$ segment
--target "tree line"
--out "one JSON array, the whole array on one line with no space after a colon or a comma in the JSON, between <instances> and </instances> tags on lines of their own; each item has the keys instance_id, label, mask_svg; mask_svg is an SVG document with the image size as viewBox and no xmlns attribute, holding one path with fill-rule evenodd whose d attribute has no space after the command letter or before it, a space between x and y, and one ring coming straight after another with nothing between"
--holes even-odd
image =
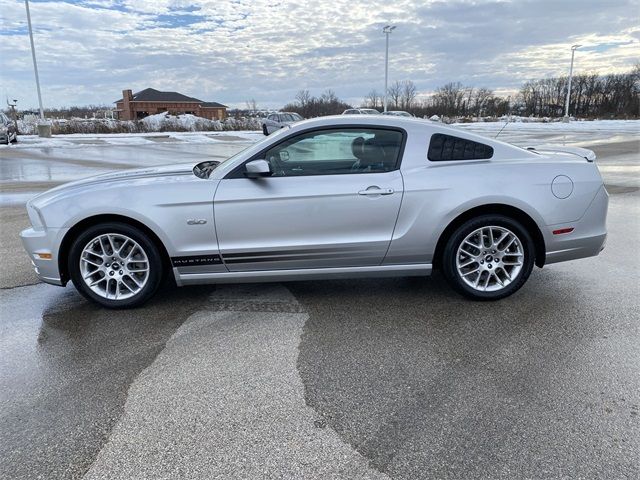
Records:
<instances>
[{"instance_id":1,"label":"tree line","mask_svg":"<svg viewBox=\"0 0 640 480\"><path fill-rule=\"evenodd\" d=\"M410 80L396 81L390 85L387 91L388 110L405 110L419 117L430 117L434 115L450 117L498 117L508 114L543 117L560 117L564 115L568 81L566 76L525 82L517 94L505 97L497 95L493 89L463 85L459 82L451 82L438 88L431 95L419 96L415 84ZM582 118L640 118L640 62L629 73L600 75L595 73L573 76L570 103L570 114ZM340 99L329 89L318 97L312 96L308 90L299 90L294 101L284 106L282 110L296 112L307 118L341 113L352 106ZM384 94L372 89L364 98L361 107L383 110Z\"/></svg>"},{"instance_id":2,"label":"tree line","mask_svg":"<svg viewBox=\"0 0 640 480\"><path fill-rule=\"evenodd\" d=\"M640 64L637 64L632 71L627 73L602 75L594 74L577 75L572 78L571 95L569 106L571 114L583 118L638 118L640 114ZM543 116L559 116L563 115L566 100L568 77L555 78L526 82L520 90L518 108L528 115Z\"/></svg>"},{"instance_id":3,"label":"tree line","mask_svg":"<svg viewBox=\"0 0 640 480\"><path fill-rule=\"evenodd\" d=\"M339 99L333 90L327 90L318 97L312 96L308 90L301 90L296 94L295 101L286 105L281 109L284 111L298 113L305 118L341 114L345 109L353 108L349 104Z\"/></svg>"}]
</instances>

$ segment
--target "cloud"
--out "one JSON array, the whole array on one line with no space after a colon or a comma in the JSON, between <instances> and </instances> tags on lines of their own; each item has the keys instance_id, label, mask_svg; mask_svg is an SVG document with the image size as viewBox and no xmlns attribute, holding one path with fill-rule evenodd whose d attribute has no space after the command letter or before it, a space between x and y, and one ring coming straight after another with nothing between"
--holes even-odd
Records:
<instances>
[{"instance_id":1,"label":"cloud","mask_svg":"<svg viewBox=\"0 0 640 480\"><path fill-rule=\"evenodd\" d=\"M180 0L87 0L83 1L31 1L31 10L45 106L109 103L118 98L123 88L138 90L148 87L179 91L188 95L232 105L243 105L246 99L255 98L261 106L275 107L293 99L296 91L305 87L317 95L327 88L356 103L371 89L383 90L384 38L380 28L388 22L399 26L391 36L390 59L390 80L412 79L423 93L452 80L506 91L515 89L527 79L566 74L572 43L585 45L576 55L576 72L618 72L630 69L640 56L640 33L634 13L640 8L639 0L599 1L591 0L435 1L407 0L389 1L209 0L194 3ZM23 1L4 0L0 30L0 95L17 98L22 107L37 105Z\"/></svg>"}]
</instances>

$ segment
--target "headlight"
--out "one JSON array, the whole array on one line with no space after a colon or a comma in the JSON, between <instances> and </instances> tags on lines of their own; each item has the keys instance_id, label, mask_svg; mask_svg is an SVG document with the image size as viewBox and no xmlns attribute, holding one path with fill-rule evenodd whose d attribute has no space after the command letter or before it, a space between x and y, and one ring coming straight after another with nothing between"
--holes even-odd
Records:
<instances>
[{"instance_id":1,"label":"headlight","mask_svg":"<svg viewBox=\"0 0 640 480\"><path fill-rule=\"evenodd\" d=\"M3 125L0 125L0 132L5 133L9 130L8 129L7 126Z\"/></svg>"},{"instance_id":2,"label":"headlight","mask_svg":"<svg viewBox=\"0 0 640 480\"><path fill-rule=\"evenodd\" d=\"M45 227L45 223L41 213L38 209L29 202L27 204L27 211L30 222L34 229L39 230L43 230Z\"/></svg>"}]
</instances>

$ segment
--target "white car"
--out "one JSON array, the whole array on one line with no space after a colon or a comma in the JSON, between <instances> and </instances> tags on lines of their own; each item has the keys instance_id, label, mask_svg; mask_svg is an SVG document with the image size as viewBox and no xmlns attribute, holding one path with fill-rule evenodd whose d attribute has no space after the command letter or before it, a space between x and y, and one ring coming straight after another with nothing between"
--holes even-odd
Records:
<instances>
[{"instance_id":1,"label":"white car","mask_svg":"<svg viewBox=\"0 0 640 480\"><path fill-rule=\"evenodd\" d=\"M106 174L59 186L28 201L27 210L32 227L20 234L39 277L48 284L65 285L70 279L84 296L107 307L136 307L153 296L164 277L179 285L380 276L427 276L436 267L457 291L476 300L497 300L518 291L536 266L598 255L605 243L608 197L592 151L572 146L551 146L526 149L425 120L380 115L356 117L344 115L308 120L277 132L223 162L207 160L200 163L152 167ZM566 281L577 284L586 280L566 269Z\"/></svg>"},{"instance_id":2,"label":"white car","mask_svg":"<svg viewBox=\"0 0 640 480\"><path fill-rule=\"evenodd\" d=\"M266 136L286 126L289 126L296 122L303 120L303 117L294 112L278 112L269 114L262 122L262 130L265 136Z\"/></svg>"},{"instance_id":3,"label":"white car","mask_svg":"<svg viewBox=\"0 0 640 480\"><path fill-rule=\"evenodd\" d=\"M359 115L357 114L370 115L377 115L381 113L378 110L369 108L359 108L357 109L348 109L343 112L342 115L350 115L354 114Z\"/></svg>"},{"instance_id":4,"label":"white car","mask_svg":"<svg viewBox=\"0 0 640 480\"><path fill-rule=\"evenodd\" d=\"M404 111L387 111L382 113L383 115L387 115L405 117L413 117L413 115L408 112Z\"/></svg>"}]
</instances>

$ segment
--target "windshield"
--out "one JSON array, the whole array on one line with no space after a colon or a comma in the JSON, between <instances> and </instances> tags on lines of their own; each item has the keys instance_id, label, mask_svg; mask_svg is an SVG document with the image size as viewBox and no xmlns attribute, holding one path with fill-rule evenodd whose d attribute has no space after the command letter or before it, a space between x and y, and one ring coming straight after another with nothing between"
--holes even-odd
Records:
<instances>
[{"instance_id":1,"label":"windshield","mask_svg":"<svg viewBox=\"0 0 640 480\"><path fill-rule=\"evenodd\" d=\"M259 151L263 148L263 143L264 143L280 136L287 134L289 130L289 126L286 126L286 128L282 128L267 136L260 135L262 138L256 142L250 145L246 148L238 152L232 156L214 165L208 165L207 172L209 176L213 170L223 169L233 164L236 159L242 155L250 155ZM197 174L194 168L194 174ZM202 162L197 165L201 165ZM215 163L210 161L208 162Z\"/></svg>"}]
</instances>

